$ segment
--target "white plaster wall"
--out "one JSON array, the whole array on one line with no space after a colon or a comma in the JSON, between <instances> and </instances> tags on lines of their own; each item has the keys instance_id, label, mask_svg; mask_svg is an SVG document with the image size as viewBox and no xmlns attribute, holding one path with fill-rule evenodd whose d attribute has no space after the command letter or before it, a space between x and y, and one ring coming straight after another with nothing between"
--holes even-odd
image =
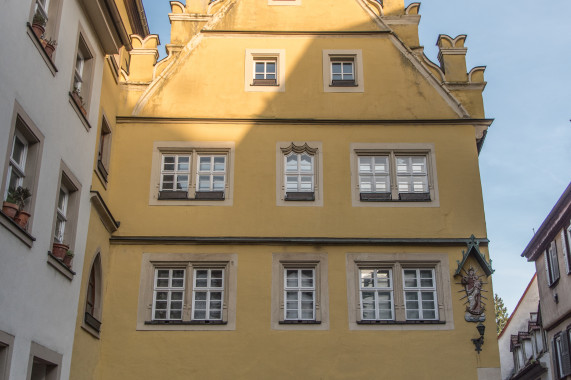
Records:
<instances>
[{"instance_id":1,"label":"white plaster wall","mask_svg":"<svg viewBox=\"0 0 571 380\"><path fill-rule=\"evenodd\" d=\"M10 380L26 379L29 358L30 344L34 341L63 355L60 379L68 379L75 325L90 207L89 196L99 113L99 97L104 58L95 35L76 0L63 0L58 36L52 36L58 43L55 60L58 71L54 77L27 33L27 25L33 0L6 0L2 2L0 16L0 99L0 168L4 168L7 152L12 142L8 141L16 100L45 136L40 165L35 207L32 211L34 220L30 233L37 239L30 249L0 224L0 330L15 336L10 374ZM59 186L58 179L61 159L65 162L82 185L74 251L76 255L73 266L77 273L71 282L47 263L47 251L51 250L52 232L56 201ZM78 30L80 22L92 47L95 61L92 91L88 118L93 128L88 133L70 104L68 94L72 81Z\"/></svg>"},{"instance_id":2,"label":"white plaster wall","mask_svg":"<svg viewBox=\"0 0 571 380\"><path fill-rule=\"evenodd\" d=\"M537 283L537 277L534 277L531 282L527 291L521 300L517 308L511 315L509 323L505 328L502 335L498 340L500 356L501 374L501 379L503 380L507 379L511 376L514 369L513 355L510 351L510 339L511 335L515 335L520 331L527 331L530 313L538 311L539 293Z\"/></svg>"}]
</instances>

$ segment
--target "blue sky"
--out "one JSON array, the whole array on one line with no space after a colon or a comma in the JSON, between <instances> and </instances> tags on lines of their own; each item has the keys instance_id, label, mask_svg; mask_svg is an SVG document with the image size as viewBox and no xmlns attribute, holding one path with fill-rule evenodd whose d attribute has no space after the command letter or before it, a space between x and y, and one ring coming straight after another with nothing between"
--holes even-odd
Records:
<instances>
[{"instance_id":1,"label":"blue sky","mask_svg":"<svg viewBox=\"0 0 571 380\"><path fill-rule=\"evenodd\" d=\"M437 63L436 39L439 34L447 34L453 37L467 33L467 62L468 70L475 66L486 65L485 78L488 84L484 92L486 116L495 120L490 129L480 156L480 166L490 250L496 272L493 276L494 291L500 295L511 313L535 271L534 265L521 258L520 254L571 180L571 109L570 105L571 77L568 72L571 67L571 24L567 16L571 13L571 2L567 0L549 0L542 2L528 0L512 1L482 0L429 0L421 4L420 40L428 57ZM151 32L159 35L162 44L160 48L161 58L165 57L164 46L170 39L170 25L168 20L169 0L143 0Z\"/></svg>"}]
</instances>

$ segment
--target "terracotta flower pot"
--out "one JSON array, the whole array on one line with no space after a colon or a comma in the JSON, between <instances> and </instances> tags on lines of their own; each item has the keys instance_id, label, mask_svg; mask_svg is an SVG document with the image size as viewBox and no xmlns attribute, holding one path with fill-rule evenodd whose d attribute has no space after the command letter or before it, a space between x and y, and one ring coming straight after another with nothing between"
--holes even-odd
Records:
<instances>
[{"instance_id":1,"label":"terracotta flower pot","mask_svg":"<svg viewBox=\"0 0 571 380\"><path fill-rule=\"evenodd\" d=\"M51 59L54 51L55 51L55 46L52 45L48 43L44 46L44 49L49 58Z\"/></svg>"},{"instance_id":2,"label":"terracotta flower pot","mask_svg":"<svg viewBox=\"0 0 571 380\"><path fill-rule=\"evenodd\" d=\"M2 212L7 216L12 219L15 217L18 211L18 205L17 205L13 203L4 201L3 203Z\"/></svg>"},{"instance_id":3,"label":"terracotta flower pot","mask_svg":"<svg viewBox=\"0 0 571 380\"><path fill-rule=\"evenodd\" d=\"M45 33L45 29L42 25L37 23L33 23L32 26L32 28L35 34L38 38L39 39L41 39L42 35Z\"/></svg>"},{"instance_id":4,"label":"terracotta flower pot","mask_svg":"<svg viewBox=\"0 0 571 380\"><path fill-rule=\"evenodd\" d=\"M27 225L29 217L31 216L31 214L27 212L23 211L19 211L14 219L16 223L18 223L20 226L21 227L25 229Z\"/></svg>"},{"instance_id":5,"label":"terracotta flower pot","mask_svg":"<svg viewBox=\"0 0 571 380\"><path fill-rule=\"evenodd\" d=\"M52 255L53 255L58 258L58 259L63 260L66 254L70 247L64 244L57 243L53 243L52 251Z\"/></svg>"},{"instance_id":6,"label":"terracotta flower pot","mask_svg":"<svg viewBox=\"0 0 571 380\"><path fill-rule=\"evenodd\" d=\"M71 268L72 261L74 257L66 254L63 258L63 263L70 268Z\"/></svg>"}]
</instances>

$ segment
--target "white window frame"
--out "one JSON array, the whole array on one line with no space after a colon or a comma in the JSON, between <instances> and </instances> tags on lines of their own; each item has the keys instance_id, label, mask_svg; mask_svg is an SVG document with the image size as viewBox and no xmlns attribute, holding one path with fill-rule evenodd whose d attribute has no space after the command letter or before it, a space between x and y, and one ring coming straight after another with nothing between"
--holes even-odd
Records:
<instances>
[{"instance_id":1,"label":"white window frame","mask_svg":"<svg viewBox=\"0 0 571 380\"><path fill-rule=\"evenodd\" d=\"M204 192L225 191L226 187L227 170L226 169L227 155L215 154L207 154L198 152L196 162L196 192ZM224 185L221 190L214 187L214 177L219 177L223 177L223 181ZM206 190L200 188L200 177L209 177L209 186ZM201 170L201 164L202 158L210 158L210 164L209 162L210 170ZM216 171L216 158L224 158L224 167L222 171Z\"/></svg>"},{"instance_id":2,"label":"white window frame","mask_svg":"<svg viewBox=\"0 0 571 380\"><path fill-rule=\"evenodd\" d=\"M35 8L34 13L35 13L39 12L46 20L46 24L48 20L48 18L49 0L36 0L35 3Z\"/></svg>"},{"instance_id":3,"label":"white window frame","mask_svg":"<svg viewBox=\"0 0 571 380\"><path fill-rule=\"evenodd\" d=\"M547 282L550 287L557 283L560 277L559 264L556 241L554 239L544 251L544 260L546 272L546 276Z\"/></svg>"},{"instance_id":4,"label":"white window frame","mask_svg":"<svg viewBox=\"0 0 571 380\"><path fill-rule=\"evenodd\" d=\"M356 81L355 64L355 58L352 56L330 56L330 86L335 86L335 81L348 82L352 82L351 86L356 86L357 80ZM336 73L334 69L336 64L341 66L341 73ZM350 65L350 72L346 73L344 69L346 65ZM335 75L340 75L342 78L334 78ZM337 86L341 86L341 84L337 84ZM350 77L351 78L345 78Z\"/></svg>"},{"instance_id":5,"label":"white window frame","mask_svg":"<svg viewBox=\"0 0 571 380\"><path fill-rule=\"evenodd\" d=\"M415 155L399 153L394 155L396 171L396 183L399 194L406 193L429 193L428 176L427 159L426 155L419 154ZM422 158L424 170L420 172L415 172L414 167L415 167L414 158ZM416 186L414 180L415 177L420 177L424 178L423 188L419 191L416 190ZM401 178L407 178L407 182L408 184L410 179L410 188L407 184L407 190L401 191ZM403 172L400 169L399 159L408 161L406 164L407 170Z\"/></svg>"},{"instance_id":6,"label":"white window frame","mask_svg":"<svg viewBox=\"0 0 571 380\"><path fill-rule=\"evenodd\" d=\"M314 192L315 174L315 155L306 152L300 153L292 152L284 156L284 181L286 185L286 193L291 192ZM301 164L303 155L309 157L311 169L307 171L302 170L302 164ZM297 169L293 170L288 170L288 158L295 157L297 162ZM295 184L297 185L295 189L288 189L288 177L297 177ZM311 177L310 185L309 189L303 189L302 183L303 185L302 177Z\"/></svg>"},{"instance_id":7,"label":"white window frame","mask_svg":"<svg viewBox=\"0 0 571 380\"><path fill-rule=\"evenodd\" d=\"M276 181L276 204L279 206L323 206L323 180L322 143L313 141L309 142L293 142L277 142L276 147ZM311 159L313 173L307 172L302 172L299 163L303 154L308 155ZM293 155L297 155L298 166L296 172L287 172L287 158ZM312 176L312 187L311 191L301 190L301 176ZM297 187L297 191L288 191L287 186L287 176L298 176Z\"/></svg>"},{"instance_id":8,"label":"white window frame","mask_svg":"<svg viewBox=\"0 0 571 380\"><path fill-rule=\"evenodd\" d=\"M62 184L59 189L58 194L58 198L56 208L56 224L54 232L54 242L64 244L64 240L67 220L68 205L69 199L69 190ZM62 199L62 204L60 208L60 199Z\"/></svg>"},{"instance_id":9,"label":"white window frame","mask_svg":"<svg viewBox=\"0 0 571 380\"><path fill-rule=\"evenodd\" d=\"M171 331L219 330L236 330L237 265L237 255L217 253L212 254L196 253L143 253L140 281L139 298L137 313L137 330L144 331L166 330ZM182 308L182 319L168 319L164 320L155 318L155 303L156 275L157 271L162 269L184 270L184 280ZM221 270L223 274L222 289L222 310L220 319L212 318L195 318L194 312L196 299L195 295L197 291L205 291L216 292L220 291L220 287L196 287L196 270ZM181 288L177 287L176 292Z\"/></svg>"},{"instance_id":10,"label":"white window frame","mask_svg":"<svg viewBox=\"0 0 571 380\"><path fill-rule=\"evenodd\" d=\"M436 280L434 268L403 267L402 272L403 287L405 312L406 320L438 320L438 299L436 287ZM421 298L423 293L432 294L432 302L435 308L427 310L434 310L435 315L434 318L428 318L424 316L425 312L423 305L424 300ZM419 313L418 318L409 317L408 313L410 310L408 306L407 294L417 294L417 299L418 309L411 309ZM422 283L421 271L430 271L431 273L432 286L423 288ZM415 281L417 281L417 286L415 287L406 286L406 279L405 272L408 271L415 271Z\"/></svg>"},{"instance_id":11,"label":"white window frame","mask_svg":"<svg viewBox=\"0 0 571 380\"><path fill-rule=\"evenodd\" d=\"M563 249L563 253L566 265L566 270L567 274L571 274L571 224L565 228L561 235L562 245Z\"/></svg>"},{"instance_id":12,"label":"white window frame","mask_svg":"<svg viewBox=\"0 0 571 380\"><path fill-rule=\"evenodd\" d=\"M4 199L6 199L9 190L11 180L13 176L16 176L16 184L14 189L20 186L23 186L23 183L26 176L26 162L28 154L28 148L29 144L27 139L20 132L16 130L14 133L9 159L9 164L7 176L6 181L6 186L4 195ZM23 148L20 155L20 160L19 162L14 159L14 149L16 145L17 139L23 144Z\"/></svg>"},{"instance_id":13,"label":"white window frame","mask_svg":"<svg viewBox=\"0 0 571 380\"><path fill-rule=\"evenodd\" d=\"M278 84L278 63L276 57L254 57L253 62L253 79L252 85L264 85L268 86L272 85L277 86ZM261 63L264 69L262 73L257 72L257 65ZM269 73L268 69L268 64L274 64L274 71ZM256 81L272 81L276 82L272 84L268 83L269 84L256 83ZM256 78L257 75L262 75L262 78ZM268 76L272 76L273 74L274 78L268 78Z\"/></svg>"},{"instance_id":14,"label":"white window frame","mask_svg":"<svg viewBox=\"0 0 571 380\"><path fill-rule=\"evenodd\" d=\"M82 87L83 81L83 74L85 63L85 59L81 51L82 50L78 48L76 55L76 61L74 67L74 81L72 91L76 91L81 94Z\"/></svg>"},{"instance_id":15,"label":"white window frame","mask_svg":"<svg viewBox=\"0 0 571 380\"><path fill-rule=\"evenodd\" d=\"M394 294L393 283L394 279L393 277L392 268L386 268L378 266L362 266L358 268L360 276L359 277L359 285L360 313L362 321L380 321L385 320L390 321L394 320L395 313L394 308ZM390 318L381 318L380 313L381 311L379 305L379 293L388 293L390 297ZM375 316L374 318L366 318L365 313L363 293L367 292L374 293L373 305L373 309ZM373 281L373 287L363 287L363 281L364 279L362 273L367 270L374 271L375 275L371 280ZM379 271L388 271L388 276L389 286L387 287L379 286L378 281L378 277L377 275Z\"/></svg>"},{"instance_id":16,"label":"white window frame","mask_svg":"<svg viewBox=\"0 0 571 380\"><path fill-rule=\"evenodd\" d=\"M316 312L315 308L316 302L316 285L315 268L302 268L286 267L284 270L284 279L283 277L284 285L284 320L315 320L315 316ZM303 293L311 293L312 296L311 301L311 317L303 317ZM288 301L288 293L297 294L297 307L293 309L288 308L288 304L293 301ZM293 286L288 285L288 272L297 272L297 284ZM303 272L311 272L311 286L303 286ZM288 311L293 311L297 311L295 319L288 317Z\"/></svg>"},{"instance_id":17,"label":"white window frame","mask_svg":"<svg viewBox=\"0 0 571 380\"><path fill-rule=\"evenodd\" d=\"M346 50L332 49L324 49L322 52L323 89L327 93L332 92L361 93L365 91L364 84L363 56L361 49ZM336 86L333 82L333 63L342 61L347 62L353 61L353 72L354 84L349 85L338 84Z\"/></svg>"},{"instance_id":18,"label":"white window frame","mask_svg":"<svg viewBox=\"0 0 571 380\"><path fill-rule=\"evenodd\" d=\"M153 296L152 309L152 319L155 321L178 321L182 320L182 315L184 308L185 291L186 283L186 268L175 267L169 268L164 268L160 267L155 269ZM166 302L167 309L158 309L161 310L166 310L165 318L157 318L156 314L157 310L157 302ZM173 302L179 302L180 301L181 305L180 309L175 309L176 312L180 310L181 318L171 318L171 306ZM168 282L168 286L159 286L158 284L159 280L164 278L159 278L159 271L168 271L168 277L166 278ZM180 280L180 278L173 277L174 271L183 271L182 286L173 286L173 280ZM167 300L157 300L157 293L167 293ZM181 300L172 300L172 293L182 293Z\"/></svg>"},{"instance_id":19,"label":"white window frame","mask_svg":"<svg viewBox=\"0 0 571 380\"><path fill-rule=\"evenodd\" d=\"M225 269L217 267L200 267L194 269L192 296L192 313L191 320L196 321L223 321L224 303L225 273ZM221 282L221 286L216 287L212 285L212 271L219 271L222 273ZM220 301L221 305L219 309L214 310L220 312L220 318L211 317L210 312L212 311L211 306L211 302L217 302L215 301ZM199 286L197 272L200 271L207 271L207 279L206 277L207 285L205 286ZM198 300L196 296L197 293L206 293L206 300ZM197 309L196 303L201 301L205 301L205 309ZM220 293L220 300L216 300L212 301L211 297L213 293ZM205 311L205 315L202 319L196 316L197 311Z\"/></svg>"},{"instance_id":20,"label":"white window frame","mask_svg":"<svg viewBox=\"0 0 571 380\"><path fill-rule=\"evenodd\" d=\"M286 66L285 49L255 49L249 48L245 50L244 91L247 92L285 92ZM276 84L270 84L254 83L255 75L255 65L256 61L274 61L276 64ZM279 0L282 1L290 1L288 0Z\"/></svg>"},{"instance_id":21,"label":"white window frame","mask_svg":"<svg viewBox=\"0 0 571 380\"><path fill-rule=\"evenodd\" d=\"M191 154L179 154L173 153L171 154L167 153L163 153L161 159L161 166L160 187L160 191L188 191L189 185L192 181L191 180L191 172L192 158ZM164 177L168 175L173 175L173 189L164 189ZM174 170L165 170L165 159L168 157L174 157ZM188 170L179 170L179 159L183 157L188 159ZM184 188L178 189L178 183L179 185L178 176L181 175L187 175L186 187Z\"/></svg>"},{"instance_id":22,"label":"white window frame","mask_svg":"<svg viewBox=\"0 0 571 380\"><path fill-rule=\"evenodd\" d=\"M177 141L156 141L153 145L151 176L149 195L149 206L231 206L233 202L233 195L235 142L199 142ZM189 164L190 168L188 190L180 191L162 190L163 178L163 159L164 155L190 155ZM222 194L218 190L212 191L198 191L198 171L200 163L199 156L225 157L224 188ZM212 173L217 176L217 171Z\"/></svg>"},{"instance_id":23,"label":"white window frame","mask_svg":"<svg viewBox=\"0 0 571 380\"><path fill-rule=\"evenodd\" d=\"M434 144L428 143L350 143L352 200L352 207L440 207ZM361 177L367 175L371 177L371 173L361 173L360 162L361 157L365 158L374 157L387 157L389 177L388 183L390 192L382 192L362 191ZM399 192L398 183L399 176L397 165L399 157L424 157L424 171L421 175L425 178L426 188L421 192Z\"/></svg>"}]
</instances>

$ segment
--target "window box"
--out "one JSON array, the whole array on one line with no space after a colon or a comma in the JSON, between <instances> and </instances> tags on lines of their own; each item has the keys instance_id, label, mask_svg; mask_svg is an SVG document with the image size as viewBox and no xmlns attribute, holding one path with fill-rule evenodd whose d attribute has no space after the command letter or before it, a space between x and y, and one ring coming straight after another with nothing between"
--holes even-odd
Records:
<instances>
[{"instance_id":1,"label":"window box","mask_svg":"<svg viewBox=\"0 0 571 380\"><path fill-rule=\"evenodd\" d=\"M89 313L87 312L85 312L84 316L84 320L85 324L94 329L95 331L100 332L101 322Z\"/></svg>"},{"instance_id":2,"label":"window box","mask_svg":"<svg viewBox=\"0 0 571 380\"><path fill-rule=\"evenodd\" d=\"M392 193L362 193L364 192L360 193L360 201L373 202L389 201L392 199L391 194Z\"/></svg>"},{"instance_id":3,"label":"window box","mask_svg":"<svg viewBox=\"0 0 571 380\"><path fill-rule=\"evenodd\" d=\"M200 200L224 200L224 191L196 191L195 194L195 199Z\"/></svg>"},{"instance_id":4,"label":"window box","mask_svg":"<svg viewBox=\"0 0 571 380\"><path fill-rule=\"evenodd\" d=\"M286 201L314 201L315 199L315 193L313 192L287 192L285 198Z\"/></svg>"},{"instance_id":5,"label":"window box","mask_svg":"<svg viewBox=\"0 0 571 380\"><path fill-rule=\"evenodd\" d=\"M399 199L402 201L430 201L430 193L426 192L427 193L399 193Z\"/></svg>"},{"instance_id":6,"label":"window box","mask_svg":"<svg viewBox=\"0 0 571 380\"><path fill-rule=\"evenodd\" d=\"M188 199L188 191L159 191L159 195L158 198L159 200L163 200L174 199L172 200Z\"/></svg>"},{"instance_id":7,"label":"window box","mask_svg":"<svg viewBox=\"0 0 571 380\"><path fill-rule=\"evenodd\" d=\"M103 179L106 183L108 179L108 173L102 161L98 159L97 164L97 168Z\"/></svg>"},{"instance_id":8,"label":"window box","mask_svg":"<svg viewBox=\"0 0 571 380\"><path fill-rule=\"evenodd\" d=\"M277 86L277 80L275 79L254 79L253 81L253 85L256 86Z\"/></svg>"}]
</instances>

